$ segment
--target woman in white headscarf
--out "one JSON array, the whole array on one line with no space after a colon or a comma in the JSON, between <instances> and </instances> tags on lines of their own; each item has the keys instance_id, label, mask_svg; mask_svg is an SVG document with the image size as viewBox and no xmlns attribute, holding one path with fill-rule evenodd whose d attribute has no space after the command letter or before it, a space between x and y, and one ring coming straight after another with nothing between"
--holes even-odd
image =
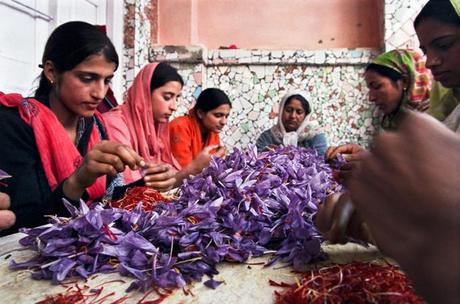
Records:
<instances>
[{"instance_id":1,"label":"woman in white headscarf","mask_svg":"<svg viewBox=\"0 0 460 304\"><path fill-rule=\"evenodd\" d=\"M328 145L326 136L321 130L315 122L311 121L309 115L312 110L310 105L301 91L293 91L287 93L282 99L279 108L278 120L277 124L262 133L257 140L256 145L258 150L261 151L271 146L286 145L290 145L315 149L319 155L324 155Z\"/></svg>"}]
</instances>

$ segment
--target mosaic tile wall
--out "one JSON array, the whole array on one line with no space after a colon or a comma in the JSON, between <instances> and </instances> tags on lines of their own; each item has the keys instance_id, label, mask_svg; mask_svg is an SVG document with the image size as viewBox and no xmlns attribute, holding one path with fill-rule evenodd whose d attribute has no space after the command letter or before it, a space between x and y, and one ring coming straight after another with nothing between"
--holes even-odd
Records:
<instances>
[{"instance_id":1,"label":"mosaic tile wall","mask_svg":"<svg viewBox=\"0 0 460 304\"><path fill-rule=\"evenodd\" d=\"M155 0L125 0L126 15L125 20L125 65L122 69L127 89L139 68L149 61L166 61L176 66L186 82L182 95L182 102L176 114L181 115L186 112L204 87L218 87L227 92L233 102L233 111L222 136L223 142L229 147L244 147L249 143L253 143L260 133L274 124L276 120L268 118L272 107L278 103L281 97L287 90L297 88L305 91L309 100L315 107L313 116L323 126L331 144L350 142L367 144L378 123L379 118L372 106L367 101L367 90L362 79L364 65L379 51L357 49L353 50L344 49L319 51L287 50L283 51L251 50L209 50L199 47L185 47L151 46L157 39L155 35L151 36L151 31L155 32L156 22L144 22L148 20L154 20L157 7ZM385 50L401 47L413 47L417 44L412 22L418 12L428 0L385 0Z\"/></svg>"},{"instance_id":2,"label":"mosaic tile wall","mask_svg":"<svg viewBox=\"0 0 460 304\"><path fill-rule=\"evenodd\" d=\"M418 41L413 26L413 22L418 13L421 9L429 0L385 0L385 48L387 51L398 48L418 48Z\"/></svg>"},{"instance_id":3,"label":"mosaic tile wall","mask_svg":"<svg viewBox=\"0 0 460 304\"><path fill-rule=\"evenodd\" d=\"M308 52L303 50L289 51L241 50L208 50L195 47L159 47L151 49L150 61L167 61L176 66L186 81L181 104L176 115L181 115L187 112L203 88L210 87L217 87L225 91L231 99L233 104L232 112L222 136L222 141L229 147L245 147L250 143L254 143L260 133L274 124L277 119L270 119L270 113L287 90L300 89L306 92L307 97L314 109L312 115L323 127L328 136L330 143L358 142L362 144L366 144L378 119L373 113L373 109L367 101L367 93L362 78L363 66L376 54L367 49L323 51Z\"/></svg>"},{"instance_id":4,"label":"mosaic tile wall","mask_svg":"<svg viewBox=\"0 0 460 304\"><path fill-rule=\"evenodd\" d=\"M124 13L124 49L123 53L124 59L124 66L120 67L120 70L123 76L123 84L124 92L126 92L137 73L144 64L148 62L148 51L151 44L151 25L150 21L155 15L151 0L125 0Z\"/></svg>"},{"instance_id":5,"label":"mosaic tile wall","mask_svg":"<svg viewBox=\"0 0 460 304\"><path fill-rule=\"evenodd\" d=\"M312 116L323 128L328 137L330 143L349 142L356 142L365 143L373 130L372 125L373 120L360 77L361 67L357 66L310 66L306 65L254 66L234 66L224 67L214 66L207 68L207 86L212 87L219 87L228 93L233 103L233 109L228 123L228 127L224 132L223 141L228 146L234 146L243 147L250 143L254 143L260 134L275 123L278 118L270 119L270 111L277 106L281 98L290 89L300 89L306 92L306 96L313 109Z\"/></svg>"}]
</instances>

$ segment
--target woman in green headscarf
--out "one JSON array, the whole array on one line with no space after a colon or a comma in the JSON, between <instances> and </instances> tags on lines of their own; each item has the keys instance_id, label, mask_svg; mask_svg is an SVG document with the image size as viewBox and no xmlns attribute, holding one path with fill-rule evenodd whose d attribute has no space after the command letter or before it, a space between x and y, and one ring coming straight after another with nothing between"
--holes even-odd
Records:
<instances>
[{"instance_id":1,"label":"woman in green headscarf","mask_svg":"<svg viewBox=\"0 0 460 304\"><path fill-rule=\"evenodd\" d=\"M366 67L364 75L367 86L369 90L369 101L376 104L383 114L383 118L381 124L382 129L387 130L392 130L396 129L401 117L406 110L415 110L425 112L429 107L429 100L431 88L432 76L430 72L425 66L425 58L421 53L411 50L405 50L399 49L387 52L378 56ZM333 159L338 153L347 155L357 153L363 150L364 148L356 144L351 143L338 146L332 146L328 148L325 155L327 159ZM347 157L351 160L353 156Z\"/></svg>"},{"instance_id":2,"label":"woman in green headscarf","mask_svg":"<svg viewBox=\"0 0 460 304\"><path fill-rule=\"evenodd\" d=\"M421 111L425 111L428 107L428 100L430 95L431 83L431 73L425 68L425 59L421 53L411 50L393 50L380 55L371 62L366 68L364 76L369 90L369 101L375 103L378 108L383 112L383 119L381 125L383 129L396 129L399 119L405 109L415 109Z\"/></svg>"},{"instance_id":3,"label":"woman in green headscarf","mask_svg":"<svg viewBox=\"0 0 460 304\"><path fill-rule=\"evenodd\" d=\"M460 265L460 255L458 239L459 231L458 215L460 211L458 185L459 178L458 157L459 137L426 118L412 116L405 124L402 131L391 135L379 136L375 150L363 157L362 164L347 185L360 217L353 216L348 203L339 204L339 200L348 201L344 195L329 199L322 212L317 215L316 219L325 235L330 237L346 235L350 228L362 226L364 220L379 247L397 261L408 275L418 293L429 303L460 303L460 274L458 270ZM432 114L441 119L451 129L459 131L460 121L460 0L430 0L421 11L414 23L421 47L427 55L426 67L432 70L435 79L445 87L440 89L436 84L432 100ZM413 256L423 251L422 263ZM361 233L358 237L366 236Z\"/></svg>"},{"instance_id":4,"label":"woman in green headscarf","mask_svg":"<svg viewBox=\"0 0 460 304\"><path fill-rule=\"evenodd\" d=\"M444 1L430 1L422 10L415 20L414 25L416 31L419 39L421 48L427 55L427 68L431 69L436 82L433 87L433 91L430 100L431 105L430 114L441 121L453 131L460 132L460 25L460 0Z\"/></svg>"}]
</instances>

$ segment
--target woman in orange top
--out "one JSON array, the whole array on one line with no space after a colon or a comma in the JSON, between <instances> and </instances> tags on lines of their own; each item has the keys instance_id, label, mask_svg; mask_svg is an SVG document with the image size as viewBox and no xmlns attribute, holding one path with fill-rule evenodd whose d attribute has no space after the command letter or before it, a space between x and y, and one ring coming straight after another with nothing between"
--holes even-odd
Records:
<instances>
[{"instance_id":1,"label":"woman in orange top","mask_svg":"<svg viewBox=\"0 0 460 304\"><path fill-rule=\"evenodd\" d=\"M170 123L171 148L174 156L181 165L183 167L187 166L203 149L210 150L216 149L213 154L220 157L225 154L225 148L220 145L220 139L219 134L225 125L231 109L231 103L228 97L222 90L215 88L208 88L200 94L194 107L190 110L188 115L178 117Z\"/></svg>"}]
</instances>

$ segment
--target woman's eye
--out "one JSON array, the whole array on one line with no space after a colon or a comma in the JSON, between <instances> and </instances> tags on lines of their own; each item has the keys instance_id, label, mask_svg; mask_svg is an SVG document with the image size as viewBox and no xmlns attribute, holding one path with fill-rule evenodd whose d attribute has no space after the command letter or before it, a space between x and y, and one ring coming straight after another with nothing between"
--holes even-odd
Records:
<instances>
[{"instance_id":1,"label":"woman's eye","mask_svg":"<svg viewBox=\"0 0 460 304\"><path fill-rule=\"evenodd\" d=\"M448 49L453 44L451 43L442 43L444 44L439 44L438 47L439 49L444 50Z\"/></svg>"},{"instance_id":2,"label":"woman's eye","mask_svg":"<svg viewBox=\"0 0 460 304\"><path fill-rule=\"evenodd\" d=\"M112 82L112 78L108 78L107 79L106 78L104 82L106 83L104 84L111 84Z\"/></svg>"},{"instance_id":3,"label":"woman's eye","mask_svg":"<svg viewBox=\"0 0 460 304\"><path fill-rule=\"evenodd\" d=\"M85 83L88 83L92 81L93 79L93 77L89 76L80 76L80 80Z\"/></svg>"},{"instance_id":4,"label":"woman's eye","mask_svg":"<svg viewBox=\"0 0 460 304\"><path fill-rule=\"evenodd\" d=\"M163 97L165 101L170 101L173 97L174 96L167 94L169 95L164 95Z\"/></svg>"},{"instance_id":5,"label":"woman's eye","mask_svg":"<svg viewBox=\"0 0 460 304\"><path fill-rule=\"evenodd\" d=\"M456 38L451 36L452 37L447 37L446 39L438 40L435 45L435 47L441 50L446 50L450 48L455 44L457 40Z\"/></svg>"}]
</instances>

